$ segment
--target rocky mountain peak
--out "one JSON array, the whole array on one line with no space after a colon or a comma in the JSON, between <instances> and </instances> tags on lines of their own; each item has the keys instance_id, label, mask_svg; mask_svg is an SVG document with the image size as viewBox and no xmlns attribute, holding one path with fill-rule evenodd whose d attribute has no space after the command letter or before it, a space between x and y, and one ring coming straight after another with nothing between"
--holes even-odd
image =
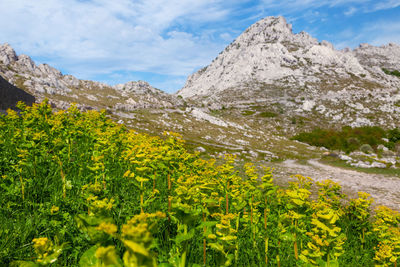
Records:
<instances>
[{"instance_id":1,"label":"rocky mountain peak","mask_svg":"<svg viewBox=\"0 0 400 267\"><path fill-rule=\"evenodd\" d=\"M400 70L400 45L394 43L390 43L386 45L383 45L378 47L363 43L359 47L354 50L354 52L362 64L364 64L371 67L378 66L394 70Z\"/></svg>"},{"instance_id":2,"label":"rocky mountain peak","mask_svg":"<svg viewBox=\"0 0 400 267\"><path fill-rule=\"evenodd\" d=\"M267 17L257 22L251 26L242 34L237 38L237 43L251 45L249 44L256 45L254 44L267 43L278 42L287 38L292 35L292 25L286 22L285 18L281 17Z\"/></svg>"},{"instance_id":3,"label":"rocky mountain peak","mask_svg":"<svg viewBox=\"0 0 400 267\"><path fill-rule=\"evenodd\" d=\"M268 17L253 24L222 52L207 66L189 76L184 87L177 94L185 98L201 101L206 105L233 106L253 105L280 106L280 112L284 110L290 116L306 116L311 112L317 113L331 123L340 122L356 126L363 125L393 123L398 120L392 114L400 111L400 78L390 73L400 70L400 45L390 44L378 47L367 44L363 44L355 50L348 49L336 50L333 45L327 41L319 41L305 32L294 34L291 25L282 17ZM378 121L370 114L379 114L383 112L386 119Z\"/></svg>"},{"instance_id":4,"label":"rocky mountain peak","mask_svg":"<svg viewBox=\"0 0 400 267\"><path fill-rule=\"evenodd\" d=\"M18 58L13 48L7 43L0 45L0 59L3 63L3 64L7 65L18 60Z\"/></svg>"}]
</instances>

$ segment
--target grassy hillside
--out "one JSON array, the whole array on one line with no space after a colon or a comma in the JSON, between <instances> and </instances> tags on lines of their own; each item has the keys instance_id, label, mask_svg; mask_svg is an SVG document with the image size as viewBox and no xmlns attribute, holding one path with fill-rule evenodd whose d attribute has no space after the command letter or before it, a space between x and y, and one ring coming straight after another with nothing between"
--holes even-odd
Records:
<instances>
[{"instance_id":1,"label":"grassy hillside","mask_svg":"<svg viewBox=\"0 0 400 267\"><path fill-rule=\"evenodd\" d=\"M0 265L27 266L203 266L314 266L370 266L374 264L388 266L399 261L400 249L400 214L385 207L378 207L373 217L370 212L371 197L361 192L358 199L345 199L338 184L328 180L322 183L315 183L309 178L298 175L297 182L290 183L287 188L279 188L273 184L273 175L269 169L260 170L248 163L239 171L234 156L226 155L218 160L203 160L199 155L187 152L184 141L178 134L166 132L163 138L140 134L110 120L104 112L90 111L83 113L73 106L66 111L55 111L45 102L32 107L18 106L22 111L20 115L10 110L7 116L0 116L0 221Z\"/></svg>"}]
</instances>

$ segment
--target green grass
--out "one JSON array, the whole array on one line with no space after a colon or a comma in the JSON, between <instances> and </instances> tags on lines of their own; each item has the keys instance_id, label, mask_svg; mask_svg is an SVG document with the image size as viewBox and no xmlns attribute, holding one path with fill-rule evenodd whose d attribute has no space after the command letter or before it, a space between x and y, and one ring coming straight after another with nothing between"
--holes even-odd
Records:
<instances>
[{"instance_id":1,"label":"green grass","mask_svg":"<svg viewBox=\"0 0 400 267\"><path fill-rule=\"evenodd\" d=\"M265 111L261 112L257 115L264 118L273 118L278 116L278 114L274 112L268 111Z\"/></svg>"},{"instance_id":2,"label":"green grass","mask_svg":"<svg viewBox=\"0 0 400 267\"><path fill-rule=\"evenodd\" d=\"M243 116L249 116L254 114L255 112L256 111L246 110L241 113Z\"/></svg>"}]
</instances>

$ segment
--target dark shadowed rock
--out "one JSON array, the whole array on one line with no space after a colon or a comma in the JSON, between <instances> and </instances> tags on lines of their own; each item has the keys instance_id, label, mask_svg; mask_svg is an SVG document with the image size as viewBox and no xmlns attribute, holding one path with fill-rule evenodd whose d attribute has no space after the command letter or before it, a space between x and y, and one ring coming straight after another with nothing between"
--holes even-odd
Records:
<instances>
[{"instance_id":1,"label":"dark shadowed rock","mask_svg":"<svg viewBox=\"0 0 400 267\"><path fill-rule=\"evenodd\" d=\"M32 105L35 101L35 97L31 95L23 90L11 84L2 77L0 75L0 110L5 110L9 108L15 108L16 104L20 101L24 102L28 105Z\"/></svg>"}]
</instances>

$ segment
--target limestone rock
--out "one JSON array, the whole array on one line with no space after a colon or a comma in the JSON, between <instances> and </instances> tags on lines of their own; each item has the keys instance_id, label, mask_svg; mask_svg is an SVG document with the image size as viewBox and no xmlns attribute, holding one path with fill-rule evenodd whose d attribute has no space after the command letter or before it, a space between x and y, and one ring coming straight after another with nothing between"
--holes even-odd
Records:
<instances>
[{"instance_id":1,"label":"limestone rock","mask_svg":"<svg viewBox=\"0 0 400 267\"><path fill-rule=\"evenodd\" d=\"M41 64L37 66L29 56L25 55L17 55L13 49L9 44L0 45L0 74L10 82L16 85L22 85L24 90L32 93L41 101L45 96L49 98L54 106L63 109L68 107L69 103L60 99L73 99L73 102L78 102L78 106L84 110L96 108L97 107L89 107L87 104L79 103L88 100L96 103L100 102L100 97L103 93L107 95L102 97L105 103L113 103L107 105L107 108L112 107L117 110L130 111L142 108L166 108L177 107L183 105L184 101L176 96L170 95L160 90L153 87L144 81L130 82L113 86L108 85L104 83L94 81L80 80L71 75L64 75L58 70L47 64ZM117 98L120 102L114 103L114 102Z\"/></svg>"},{"instance_id":2,"label":"limestone rock","mask_svg":"<svg viewBox=\"0 0 400 267\"><path fill-rule=\"evenodd\" d=\"M400 78L383 72L384 67L390 71L400 70L400 46L394 43L377 47L367 44L361 44L359 48L338 50L328 41L319 42L305 32L293 33L291 25L282 17L267 17L253 24L224 49L210 64L189 76L183 88L176 93L186 99L210 106L226 107L251 105L265 106L279 104L287 117L301 116L306 117L315 112L320 114L320 124L347 125L355 126L378 125L385 127L398 127L400 107L398 104L400 100Z\"/></svg>"},{"instance_id":3,"label":"limestone rock","mask_svg":"<svg viewBox=\"0 0 400 267\"><path fill-rule=\"evenodd\" d=\"M7 43L0 45L0 60L1 60L3 64L7 65L18 60L18 58L13 48Z\"/></svg>"}]
</instances>

